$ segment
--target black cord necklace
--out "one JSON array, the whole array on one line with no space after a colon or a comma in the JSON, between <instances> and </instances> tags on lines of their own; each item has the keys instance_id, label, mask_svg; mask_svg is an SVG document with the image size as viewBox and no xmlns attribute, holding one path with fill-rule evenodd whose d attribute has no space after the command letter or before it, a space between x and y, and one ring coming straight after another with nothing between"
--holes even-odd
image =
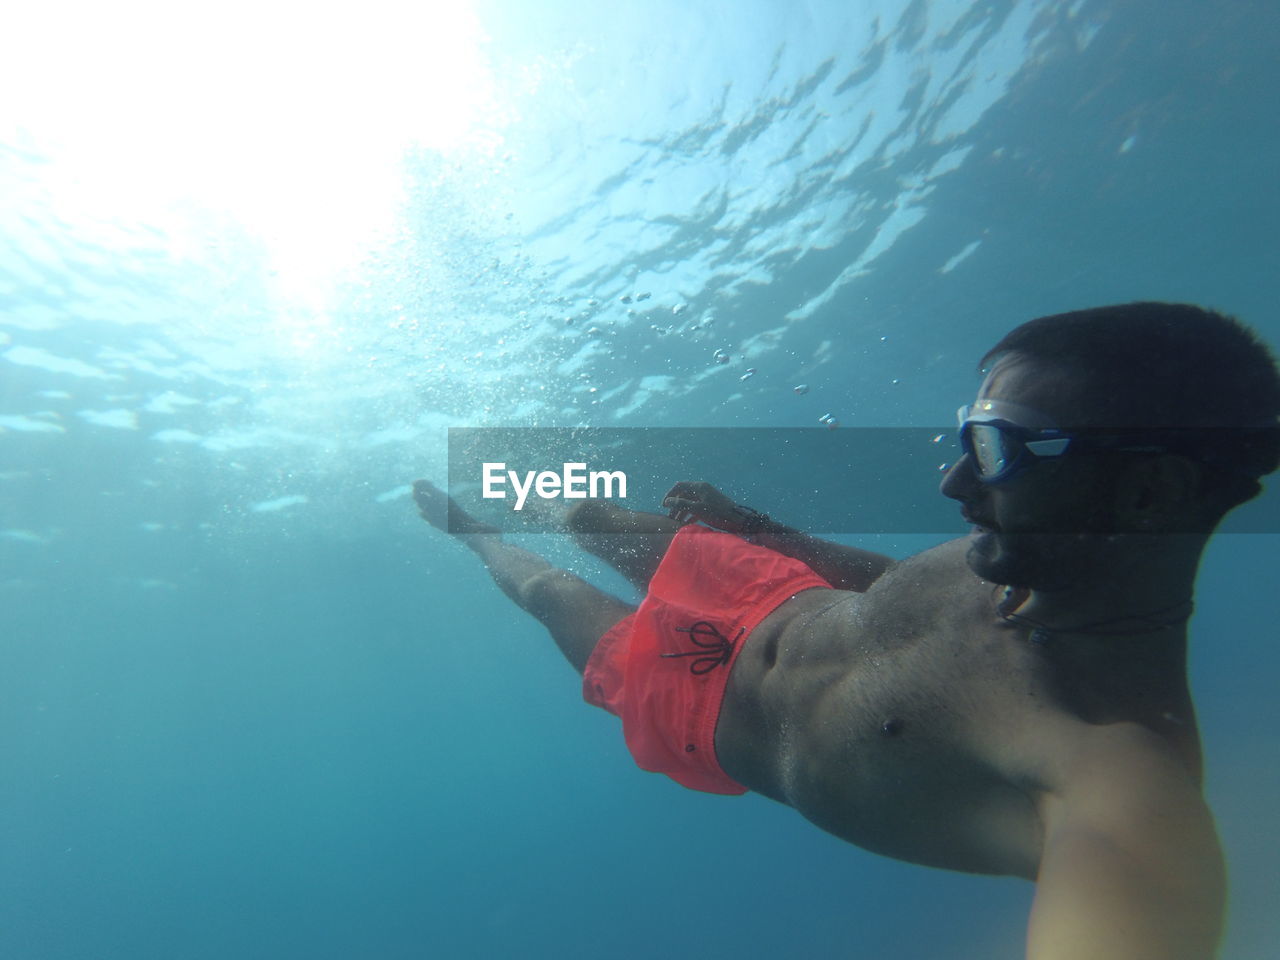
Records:
<instances>
[{"instance_id":1,"label":"black cord necklace","mask_svg":"<svg viewBox=\"0 0 1280 960\"><path fill-rule=\"evenodd\" d=\"M1115 636L1153 633L1171 626L1186 622L1194 611L1194 603L1191 597L1164 608L1140 614L1128 614L1068 627L1055 627L1008 609L1011 599L1014 595L1014 587L1005 587L1002 599L997 605L997 612L1004 621L1033 628L1029 639L1034 643L1042 644L1048 642L1056 633L1080 633L1098 636ZM1134 623L1135 627L1112 629L1107 629L1123 623Z\"/></svg>"}]
</instances>

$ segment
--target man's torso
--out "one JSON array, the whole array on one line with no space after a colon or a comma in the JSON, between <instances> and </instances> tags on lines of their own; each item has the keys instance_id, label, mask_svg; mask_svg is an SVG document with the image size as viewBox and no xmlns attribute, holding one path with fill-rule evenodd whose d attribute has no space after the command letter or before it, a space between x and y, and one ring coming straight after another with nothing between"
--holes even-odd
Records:
<instances>
[{"instance_id":1,"label":"man's torso","mask_svg":"<svg viewBox=\"0 0 1280 960\"><path fill-rule=\"evenodd\" d=\"M1100 721L1065 691L1060 674L1023 629L1002 620L995 611L998 588L977 578L965 565L963 539L929 550L892 568L864 594L809 589L786 603L755 629L734 668L717 731L717 755L726 772L749 788L792 806L822 828L864 848L899 859L957 870L1034 876L1040 856L1041 829L1034 798L1044 778L1039 767L1068 746L1079 723ZM1185 735L1195 741L1189 703L1176 698L1161 713L1180 712ZM1122 705L1104 719L1133 719Z\"/></svg>"}]
</instances>

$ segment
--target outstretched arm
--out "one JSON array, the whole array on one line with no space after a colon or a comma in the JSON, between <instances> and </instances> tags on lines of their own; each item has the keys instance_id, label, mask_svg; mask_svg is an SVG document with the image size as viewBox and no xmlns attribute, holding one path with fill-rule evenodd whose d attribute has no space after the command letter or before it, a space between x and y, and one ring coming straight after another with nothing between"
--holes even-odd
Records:
<instances>
[{"instance_id":1,"label":"outstretched arm","mask_svg":"<svg viewBox=\"0 0 1280 960\"><path fill-rule=\"evenodd\" d=\"M714 528L750 537L763 546L803 562L837 589L864 592L894 561L890 557L820 539L786 526L747 507L736 505L733 500L709 483L697 481L681 481L667 493L662 504L672 518L682 522L700 521Z\"/></svg>"},{"instance_id":2,"label":"outstretched arm","mask_svg":"<svg viewBox=\"0 0 1280 960\"><path fill-rule=\"evenodd\" d=\"M1044 845L1028 935L1028 960L1209 960L1214 956L1223 921L1224 866L1212 819L1193 779L1166 742L1134 723L1093 727L1077 747L1069 749L1054 778L1061 781L1040 798Z\"/></svg>"}]
</instances>

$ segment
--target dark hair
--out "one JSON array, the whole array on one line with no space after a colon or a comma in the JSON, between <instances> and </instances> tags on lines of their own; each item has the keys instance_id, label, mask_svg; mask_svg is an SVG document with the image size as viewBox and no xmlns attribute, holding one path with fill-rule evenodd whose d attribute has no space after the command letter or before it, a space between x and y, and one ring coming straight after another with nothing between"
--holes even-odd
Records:
<instances>
[{"instance_id":1,"label":"dark hair","mask_svg":"<svg viewBox=\"0 0 1280 960\"><path fill-rule=\"evenodd\" d=\"M981 361L985 369L1002 354L1017 353L1036 361L1067 366L1086 392L1092 420L1119 428L1174 429L1185 437L1187 454L1219 468L1215 492L1227 502L1224 509L1254 497L1261 489L1256 479L1280 467L1280 372L1269 349L1252 330L1234 318L1192 305L1154 302L1138 302L1048 316L1029 321L1009 332Z\"/></svg>"}]
</instances>

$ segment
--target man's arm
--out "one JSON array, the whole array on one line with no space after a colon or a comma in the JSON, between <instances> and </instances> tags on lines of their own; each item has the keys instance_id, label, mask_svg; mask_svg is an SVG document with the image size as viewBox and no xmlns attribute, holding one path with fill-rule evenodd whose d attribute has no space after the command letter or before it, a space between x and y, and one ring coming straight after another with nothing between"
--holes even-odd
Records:
<instances>
[{"instance_id":1,"label":"man's arm","mask_svg":"<svg viewBox=\"0 0 1280 960\"><path fill-rule=\"evenodd\" d=\"M1223 922L1225 870L1211 815L1192 777L1167 742L1134 723L1093 727L1056 762L1051 779L1059 781L1038 798L1045 837L1028 935L1028 960L1209 960L1215 953Z\"/></svg>"},{"instance_id":2,"label":"man's arm","mask_svg":"<svg viewBox=\"0 0 1280 960\"><path fill-rule=\"evenodd\" d=\"M749 537L762 546L803 562L837 589L864 592L895 562L890 557L820 539L786 526L749 508L737 505L733 500L707 482L682 481L676 484L663 500L663 506L669 510L669 516L682 522L700 521L717 529Z\"/></svg>"}]
</instances>

